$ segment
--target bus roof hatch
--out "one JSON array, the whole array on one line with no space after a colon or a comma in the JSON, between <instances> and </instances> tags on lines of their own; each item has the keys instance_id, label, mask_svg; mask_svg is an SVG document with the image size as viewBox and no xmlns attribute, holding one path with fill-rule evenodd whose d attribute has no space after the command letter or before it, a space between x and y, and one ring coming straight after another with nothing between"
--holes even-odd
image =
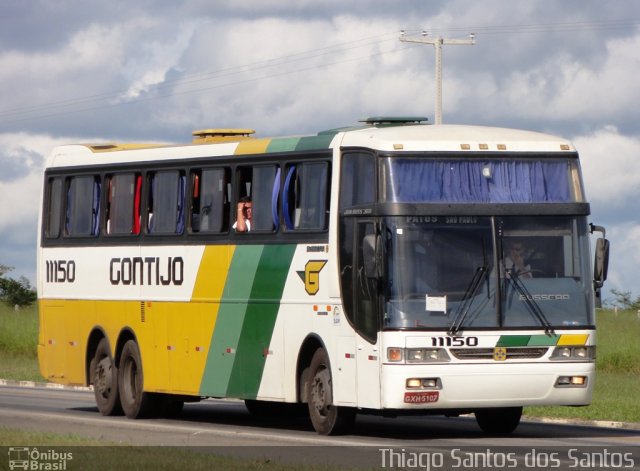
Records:
<instances>
[{"instance_id":1,"label":"bus roof hatch","mask_svg":"<svg viewBox=\"0 0 640 471\"><path fill-rule=\"evenodd\" d=\"M251 129L205 129L193 131L192 135L194 136L193 143L195 144L214 143L234 141L238 141L251 138L251 135L255 133L255 130Z\"/></svg>"}]
</instances>

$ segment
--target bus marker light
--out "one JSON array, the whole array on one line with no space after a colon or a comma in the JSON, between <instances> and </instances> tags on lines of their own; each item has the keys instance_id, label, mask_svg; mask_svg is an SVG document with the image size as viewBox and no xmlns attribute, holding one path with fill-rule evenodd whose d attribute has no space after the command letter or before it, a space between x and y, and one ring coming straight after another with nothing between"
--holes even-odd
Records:
<instances>
[{"instance_id":1,"label":"bus marker light","mask_svg":"<svg viewBox=\"0 0 640 471\"><path fill-rule=\"evenodd\" d=\"M387 349L387 357L388 361L397 362L399 362L403 360L403 350L404 349L391 347Z\"/></svg>"}]
</instances>

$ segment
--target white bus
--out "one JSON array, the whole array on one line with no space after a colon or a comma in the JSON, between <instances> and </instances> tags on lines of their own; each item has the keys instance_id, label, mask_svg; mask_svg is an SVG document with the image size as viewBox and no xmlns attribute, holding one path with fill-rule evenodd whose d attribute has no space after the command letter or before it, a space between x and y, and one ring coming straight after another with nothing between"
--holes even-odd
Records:
<instances>
[{"instance_id":1,"label":"white bus","mask_svg":"<svg viewBox=\"0 0 640 471\"><path fill-rule=\"evenodd\" d=\"M588 405L592 397L595 363L594 298L606 277L608 242L598 238L594 278L590 260L590 225L577 152L567 140L538 133L485 127L424 124L424 118L378 118L365 119L360 125L297 138L254 138L252 129L216 129L197 131L193 142L185 145L71 145L55 148L46 163L38 252L39 358L42 375L55 383L93 385L97 406L103 415L125 413L129 418L179 413L184 403L209 397L243 399L252 413L266 412L275 404L307 404L313 426L320 435L346 432L358 413L476 415L479 426L489 433L509 433L517 427L524 405ZM253 206L250 231L236 232L237 213L249 200Z\"/></svg>"}]
</instances>

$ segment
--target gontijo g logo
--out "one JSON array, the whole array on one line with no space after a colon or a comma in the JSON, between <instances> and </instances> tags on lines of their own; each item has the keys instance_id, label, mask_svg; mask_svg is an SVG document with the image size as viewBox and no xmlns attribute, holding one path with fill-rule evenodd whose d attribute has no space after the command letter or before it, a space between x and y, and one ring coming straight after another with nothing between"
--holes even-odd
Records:
<instances>
[{"instance_id":1,"label":"gontijo g logo","mask_svg":"<svg viewBox=\"0 0 640 471\"><path fill-rule=\"evenodd\" d=\"M319 276L320 272L327 262L326 260L311 260L306 263L304 271L297 271L297 273L305 284L305 291L310 295L315 295L319 290Z\"/></svg>"}]
</instances>

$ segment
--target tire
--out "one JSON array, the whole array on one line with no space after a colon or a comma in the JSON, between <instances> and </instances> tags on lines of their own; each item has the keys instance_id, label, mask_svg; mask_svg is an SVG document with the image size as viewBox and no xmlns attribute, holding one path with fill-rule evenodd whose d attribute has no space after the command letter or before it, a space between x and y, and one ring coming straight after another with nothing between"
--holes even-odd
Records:
<instances>
[{"instance_id":1,"label":"tire","mask_svg":"<svg viewBox=\"0 0 640 471\"><path fill-rule=\"evenodd\" d=\"M91 362L90 367L90 376L93 387L96 404L101 414L105 416L122 415L122 409L119 396L118 379L118 371L111 353L108 342L106 338L102 338L98 344L94 357Z\"/></svg>"},{"instance_id":2,"label":"tire","mask_svg":"<svg viewBox=\"0 0 640 471\"><path fill-rule=\"evenodd\" d=\"M333 405L332 377L330 365L327 353L323 348L318 348L314 354L310 363L307 387L307 394L309 415L313 426L317 433L323 435L335 435L348 432L354 424L356 413L354 408L341 407Z\"/></svg>"},{"instance_id":3,"label":"tire","mask_svg":"<svg viewBox=\"0 0 640 471\"><path fill-rule=\"evenodd\" d=\"M155 412L154 407L155 403L153 394L144 392L144 377L140 351L137 343L133 340L128 340L125 344L122 351L118 371L119 393L121 405L126 416L133 419L142 418L151 415Z\"/></svg>"},{"instance_id":4,"label":"tire","mask_svg":"<svg viewBox=\"0 0 640 471\"><path fill-rule=\"evenodd\" d=\"M475 412L476 420L481 429L486 433L492 435L509 435L518 427L521 418L523 407L514 407L512 408L502 408L480 409Z\"/></svg>"}]
</instances>

